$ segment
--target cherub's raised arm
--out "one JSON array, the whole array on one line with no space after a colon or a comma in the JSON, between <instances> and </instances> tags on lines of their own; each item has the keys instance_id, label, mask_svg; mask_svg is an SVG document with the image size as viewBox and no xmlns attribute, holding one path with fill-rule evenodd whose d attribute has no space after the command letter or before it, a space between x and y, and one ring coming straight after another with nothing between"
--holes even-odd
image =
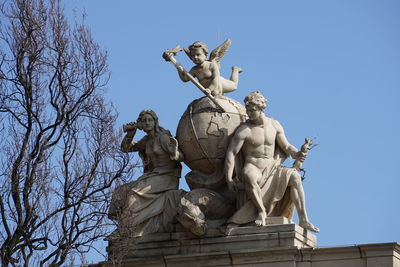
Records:
<instances>
[{"instance_id":1,"label":"cherub's raised arm","mask_svg":"<svg viewBox=\"0 0 400 267\"><path fill-rule=\"evenodd\" d=\"M177 67L178 74L180 78L183 82L187 82L191 80L190 79L186 74L184 68L182 66L178 66L180 67Z\"/></svg>"}]
</instances>

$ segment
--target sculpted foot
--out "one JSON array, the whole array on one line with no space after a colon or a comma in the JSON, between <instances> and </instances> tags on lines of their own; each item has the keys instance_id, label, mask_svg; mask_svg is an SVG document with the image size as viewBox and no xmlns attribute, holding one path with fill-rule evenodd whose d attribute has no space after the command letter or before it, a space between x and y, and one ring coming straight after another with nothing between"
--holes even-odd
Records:
<instances>
[{"instance_id":1,"label":"sculpted foot","mask_svg":"<svg viewBox=\"0 0 400 267\"><path fill-rule=\"evenodd\" d=\"M237 66L233 66L232 69L232 71L237 71L239 73L243 72L243 69Z\"/></svg>"},{"instance_id":2,"label":"sculpted foot","mask_svg":"<svg viewBox=\"0 0 400 267\"><path fill-rule=\"evenodd\" d=\"M305 229L307 229L314 232L320 232L319 228L315 227L313 224L308 221L303 221L305 222L300 222L299 225Z\"/></svg>"},{"instance_id":3,"label":"sculpted foot","mask_svg":"<svg viewBox=\"0 0 400 267\"><path fill-rule=\"evenodd\" d=\"M255 221L256 226L265 226L266 224L266 219L267 217L265 212L260 212L257 217Z\"/></svg>"}]
</instances>

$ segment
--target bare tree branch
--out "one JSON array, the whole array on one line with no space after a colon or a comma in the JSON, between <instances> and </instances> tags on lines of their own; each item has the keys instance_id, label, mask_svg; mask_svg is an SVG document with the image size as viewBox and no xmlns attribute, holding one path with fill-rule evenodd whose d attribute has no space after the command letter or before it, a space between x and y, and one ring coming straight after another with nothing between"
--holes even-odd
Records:
<instances>
[{"instance_id":1,"label":"bare tree branch","mask_svg":"<svg viewBox=\"0 0 400 267\"><path fill-rule=\"evenodd\" d=\"M128 176L133 170L128 154L121 152L119 147L120 133L115 132L116 111L105 100L103 93L109 78L107 55L93 40L89 29L81 23L69 25L59 0L11 0L1 5L0 44L0 120L2 125L0 129L0 217L0 253L2 266L41 265L59 266L73 260L72 255L87 251L95 241L106 236L109 230L106 216L111 192L115 182Z\"/></svg>"}]
</instances>

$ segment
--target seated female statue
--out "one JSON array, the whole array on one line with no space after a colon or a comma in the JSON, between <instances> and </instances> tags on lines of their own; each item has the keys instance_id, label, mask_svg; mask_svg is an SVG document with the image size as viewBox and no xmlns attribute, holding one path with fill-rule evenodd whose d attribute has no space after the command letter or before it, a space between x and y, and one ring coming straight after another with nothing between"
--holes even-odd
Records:
<instances>
[{"instance_id":1,"label":"seated female statue","mask_svg":"<svg viewBox=\"0 0 400 267\"><path fill-rule=\"evenodd\" d=\"M130 123L123 126L127 133L122 142L121 147L123 152L138 152L143 162L144 173L136 180L130 183L117 187L113 195L112 201L109 212L109 217L118 222L118 229L123 231L130 236L141 236L147 233L162 232L171 232L173 229L173 219L176 214L176 208L181 197L184 191L178 189L181 172L181 164L178 162L183 160L183 154L179 151L177 140L171 136L170 132L159 126L158 118L155 112L151 110L144 110L140 113L136 122ZM146 134L142 139L136 142L132 140L135 134L137 129L143 130Z\"/></svg>"}]
</instances>

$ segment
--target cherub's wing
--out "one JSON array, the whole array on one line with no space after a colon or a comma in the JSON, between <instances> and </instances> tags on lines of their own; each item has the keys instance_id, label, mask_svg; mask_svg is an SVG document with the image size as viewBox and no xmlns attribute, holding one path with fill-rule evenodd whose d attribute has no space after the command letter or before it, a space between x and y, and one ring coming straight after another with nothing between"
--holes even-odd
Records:
<instances>
[{"instance_id":1,"label":"cherub's wing","mask_svg":"<svg viewBox=\"0 0 400 267\"><path fill-rule=\"evenodd\" d=\"M210 55L210 61L214 61L218 63L219 63L228 50L231 44L231 40L229 39L228 38L225 42L213 50Z\"/></svg>"}]
</instances>

